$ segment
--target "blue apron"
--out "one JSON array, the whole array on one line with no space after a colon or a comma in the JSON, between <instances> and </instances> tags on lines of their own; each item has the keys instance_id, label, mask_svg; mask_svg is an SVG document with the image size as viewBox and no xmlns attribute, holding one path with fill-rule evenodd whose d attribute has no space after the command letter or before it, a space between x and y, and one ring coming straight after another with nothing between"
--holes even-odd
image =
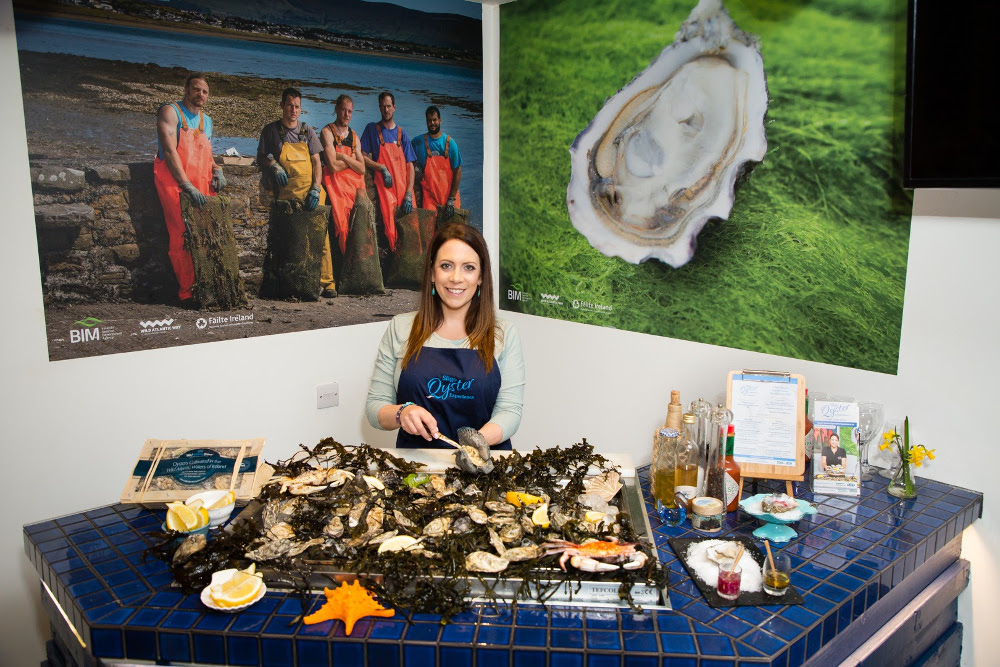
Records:
<instances>
[{"instance_id":1,"label":"blue apron","mask_svg":"<svg viewBox=\"0 0 1000 667\"><path fill-rule=\"evenodd\" d=\"M467 426L478 429L490 420L501 384L501 375L496 361L488 374L478 352L470 349L438 348L425 346L400 374L397 390L397 400L401 403L409 401L426 409L435 417L441 434L456 440L459 427ZM451 448L436 441L428 441L398 429L396 448ZM509 439L492 449L512 449Z\"/></svg>"}]
</instances>

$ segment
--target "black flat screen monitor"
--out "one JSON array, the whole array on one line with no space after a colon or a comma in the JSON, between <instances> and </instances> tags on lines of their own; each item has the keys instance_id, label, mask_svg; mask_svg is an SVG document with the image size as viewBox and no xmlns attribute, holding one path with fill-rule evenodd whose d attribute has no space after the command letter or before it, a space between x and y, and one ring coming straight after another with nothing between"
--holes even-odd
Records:
<instances>
[{"instance_id":1,"label":"black flat screen monitor","mask_svg":"<svg viewBox=\"0 0 1000 667\"><path fill-rule=\"evenodd\" d=\"M909 0L904 159L904 188L1000 188L1000 0Z\"/></svg>"}]
</instances>

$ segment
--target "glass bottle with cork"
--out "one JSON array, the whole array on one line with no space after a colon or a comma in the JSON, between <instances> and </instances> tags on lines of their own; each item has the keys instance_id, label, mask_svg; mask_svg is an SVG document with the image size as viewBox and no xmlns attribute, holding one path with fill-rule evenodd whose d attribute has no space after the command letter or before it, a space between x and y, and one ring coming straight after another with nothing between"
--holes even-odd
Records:
<instances>
[{"instance_id":1,"label":"glass bottle with cork","mask_svg":"<svg viewBox=\"0 0 1000 667\"><path fill-rule=\"evenodd\" d=\"M728 427L732 421L732 413L720 404L711 414L709 429L708 453L705 477L705 484L702 496L715 498L721 502L724 509L727 504L725 488L726 460L726 438Z\"/></svg>"},{"instance_id":2,"label":"glass bottle with cork","mask_svg":"<svg viewBox=\"0 0 1000 667\"><path fill-rule=\"evenodd\" d=\"M692 431L694 441L698 447L699 453L697 487L699 496L704 495L706 479L705 475L708 463L709 445L711 439L710 434L710 426L712 411L711 403L700 398L691 402L689 412L694 415L694 423Z\"/></svg>"}]
</instances>

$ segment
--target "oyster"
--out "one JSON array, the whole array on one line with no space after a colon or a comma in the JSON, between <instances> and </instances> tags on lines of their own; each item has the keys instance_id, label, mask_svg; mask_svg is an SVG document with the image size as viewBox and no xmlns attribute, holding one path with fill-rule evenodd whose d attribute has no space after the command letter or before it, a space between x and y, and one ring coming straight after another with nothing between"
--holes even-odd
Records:
<instances>
[{"instance_id":1,"label":"oyster","mask_svg":"<svg viewBox=\"0 0 1000 667\"><path fill-rule=\"evenodd\" d=\"M738 29L719 0L700 0L673 39L649 66L608 101L570 147L572 171L566 200L572 223L598 251L636 264L654 257L676 268L693 258L697 235L711 218L726 218L733 207L735 185L766 152L764 117L768 102L764 69L758 39Z\"/></svg>"}]
</instances>

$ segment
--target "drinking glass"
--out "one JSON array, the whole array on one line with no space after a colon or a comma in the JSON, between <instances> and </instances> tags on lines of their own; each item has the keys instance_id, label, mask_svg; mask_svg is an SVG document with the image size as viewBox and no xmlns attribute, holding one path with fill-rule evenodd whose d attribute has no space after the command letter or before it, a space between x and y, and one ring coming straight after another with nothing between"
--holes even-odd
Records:
<instances>
[{"instance_id":1,"label":"drinking glass","mask_svg":"<svg viewBox=\"0 0 1000 667\"><path fill-rule=\"evenodd\" d=\"M869 482L872 478L871 472L872 468L868 462L868 446L874 437L881 435L881 429L885 419L884 409L881 403L873 402L861 402L859 406L859 420L858 427L860 480Z\"/></svg>"},{"instance_id":2,"label":"drinking glass","mask_svg":"<svg viewBox=\"0 0 1000 667\"><path fill-rule=\"evenodd\" d=\"M741 581L742 568L734 561L725 561L719 565L717 589L718 595L724 599L731 600L735 600L739 597Z\"/></svg>"},{"instance_id":3,"label":"drinking glass","mask_svg":"<svg viewBox=\"0 0 1000 667\"><path fill-rule=\"evenodd\" d=\"M790 583L791 567L789 556L776 550L772 550L771 556L765 558L762 571L763 583L763 588L766 593L773 596L780 596L784 595Z\"/></svg>"}]
</instances>

